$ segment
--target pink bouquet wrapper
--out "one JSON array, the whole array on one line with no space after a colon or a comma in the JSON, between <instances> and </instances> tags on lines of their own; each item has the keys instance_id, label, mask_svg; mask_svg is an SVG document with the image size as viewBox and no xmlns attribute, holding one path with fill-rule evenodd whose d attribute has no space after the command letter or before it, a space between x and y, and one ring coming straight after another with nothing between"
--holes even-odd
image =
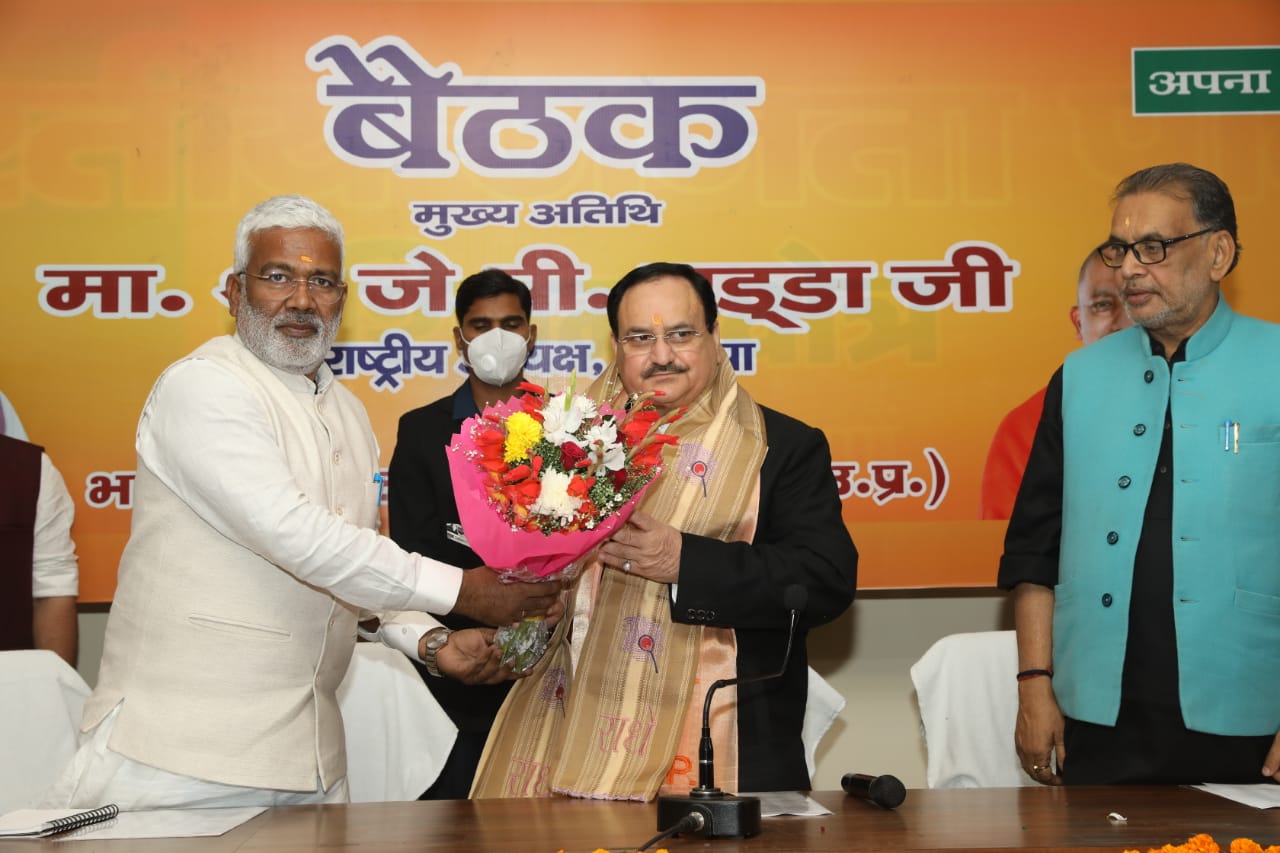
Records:
<instances>
[{"instance_id":1,"label":"pink bouquet wrapper","mask_svg":"<svg viewBox=\"0 0 1280 853\"><path fill-rule=\"evenodd\" d=\"M478 453L470 434L473 421L469 418L451 443L447 454L460 521L470 547L486 564L512 580L533 581L555 579L568 567L603 542L625 523L659 472L634 495L590 530L544 533L515 529L491 506L486 487L488 474L476 465L472 457ZM486 408L485 415L493 413L503 416L519 409L518 403L508 402Z\"/></svg>"}]
</instances>

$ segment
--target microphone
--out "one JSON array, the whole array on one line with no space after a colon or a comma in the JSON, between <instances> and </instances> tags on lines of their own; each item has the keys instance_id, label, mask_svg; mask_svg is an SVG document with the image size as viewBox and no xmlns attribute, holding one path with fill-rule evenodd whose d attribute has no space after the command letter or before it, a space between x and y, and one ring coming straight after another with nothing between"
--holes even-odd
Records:
<instances>
[{"instance_id":1,"label":"microphone","mask_svg":"<svg viewBox=\"0 0 1280 853\"><path fill-rule=\"evenodd\" d=\"M704 838L721 837L744 838L759 834L761 822L760 800L755 797L740 797L725 793L714 785L714 752L709 722L713 694L719 687L751 683L781 677L786 671L799 615L807 604L807 588L798 584L790 584L784 591L783 602L790 615L787 642L780 669L774 673L717 680L710 686L705 697L699 751L699 784L686 796L664 796L658 798L657 827L661 832L669 829L691 814L699 814L704 822L698 830Z\"/></svg>"},{"instance_id":2,"label":"microphone","mask_svg":"<svg viewBox=\"0 0 1280 853\"><path fill-rule=\"evenodd\" d=\"M847 794L868 801L886 809L894 809L905 800L906 792L904 785L899 779L891 775L872 776L866 774L848 773L843 776L841 786Z\"/></svg>"}]
</instances>

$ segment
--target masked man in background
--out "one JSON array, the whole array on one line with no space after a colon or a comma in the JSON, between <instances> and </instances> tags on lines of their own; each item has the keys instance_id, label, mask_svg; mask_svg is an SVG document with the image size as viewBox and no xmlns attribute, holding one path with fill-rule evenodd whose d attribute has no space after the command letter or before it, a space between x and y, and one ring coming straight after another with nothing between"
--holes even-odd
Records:
<instances>
[{"instance_id":1,"label":"masked man in background","mask_svg":"<svg viewBox=\"0 0 1280 853\"><path fill-rule=\"evenodd\" d=\"M457 324L453 331L457 351L470 370L469 378L453 394L407 413L400 419L395 449L390 465L389 520L391 538L407 550L467 569L484 563L470 548L460 526L447 459L447 447L465 420L491 405L515 397L538 332L531 322L531 295L526 285L498 269L486 269L463 280L454 299ZM423 794L423 799L466 798L491 724L510 687L510 682L475 686L436 676L419 666L426 683L459 730L453 750L437 781ZM477 622L457 614L442 617L445 628L432 633L474 627Z\"/></svg>"}]
</instances>

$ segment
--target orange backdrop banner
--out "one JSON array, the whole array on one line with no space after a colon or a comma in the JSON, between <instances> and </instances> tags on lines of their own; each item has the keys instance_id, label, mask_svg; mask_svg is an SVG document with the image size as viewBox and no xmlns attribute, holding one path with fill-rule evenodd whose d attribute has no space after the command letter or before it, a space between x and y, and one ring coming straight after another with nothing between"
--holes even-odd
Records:
<instances>
[{"instance_id":1,"label":"orange backdrop banner","mask_svg":"<svg viewBox=\"0 0 1280 853\"><path fill-rule=\"evenodd\" d=\"M6 318L0 385L32 440L46 447L76 499L83 600L109 601L129 525L136 421L151 384L164 366L232 326L222 289L238 218L264 197L294 191L316 198L344 222L350 299L330 364L369 409L387 464L400 414L451 392L464 378L452 346L453 294L460 279L488 265L506 269L532 286L540 343L529 368L536 379L596 374L612 352L603 307L608 287L634 265L656 259L691 262L716 286L727 353L755 399L823 428L831 443L846 521L862 553L860 585L875 588L992 586L1005 525L978 519L982 466L997 422L1043 384L1077 342L1068 318L1080 262L1109 233L1109 195L1120 178L1143 166L1182 159L1219 173L1234 190L1246 255L1225 289L1237 310L1280 321L1280 290L1270 278L1263 235L1280 232L1279 6L1272 0L1219 0L1210 16L1198 2L730 3L196 2L59 3L7 0L0 11L0 88L9 113L0 142L0 197ZM1191 114L1178 109L1183 89L1198 99Z\"/></svg>"}]
</instances>

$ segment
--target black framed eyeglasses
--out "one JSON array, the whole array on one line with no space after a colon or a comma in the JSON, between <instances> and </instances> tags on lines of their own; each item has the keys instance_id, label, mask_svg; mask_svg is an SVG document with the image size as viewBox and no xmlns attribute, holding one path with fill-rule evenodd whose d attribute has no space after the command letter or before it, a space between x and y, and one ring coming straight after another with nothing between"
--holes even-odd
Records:
<instances>
[{"instance_id":1,"label":"black framed eyeglasses","mask_svg":"<svg viewBox=\"0 0 1280 853\"><path fill-rule=\"evenodd\" d=\"M345 282L320 275L315 275L305 278L291 278L286 273L278 271L261 274L242 271L238 275L252 277L262 282L273 298L284 299L292 295L300 284L306 283L310 296L318 302L335 303L348 288Z\"/></svg>"},{"instance_id":2,"label":"black framed eyeglasses","mask_svg":"<svg viewBox=\"0 0 1280 853\"><path fill-rule=\"evenodd\" d=\"M624 336L617 339L626 351L632 353L649 352L660 338L673 350L682 350L692 346L704 333L690 329L678 329L659 335L648 333L641 333Z\"/></svg>"},{"instance_id":3,"label":"black framed eyeglasses","mask_svg":"<svg viewBox=\"0 0 1280 853\"><path fill-rule=\"evenodd\" d=\"M1215 228L1206 228L1196 232L1168 239L1146 239L1127 244L1119 241L1104 242L1096 250L1105 265L1111 268L1118 268L1122 266L1126 254L1131 250L1139 263L1146 265L1156 264L1166 260L1168 246L1215 231Z\"/></svg>"}]
</instances>

